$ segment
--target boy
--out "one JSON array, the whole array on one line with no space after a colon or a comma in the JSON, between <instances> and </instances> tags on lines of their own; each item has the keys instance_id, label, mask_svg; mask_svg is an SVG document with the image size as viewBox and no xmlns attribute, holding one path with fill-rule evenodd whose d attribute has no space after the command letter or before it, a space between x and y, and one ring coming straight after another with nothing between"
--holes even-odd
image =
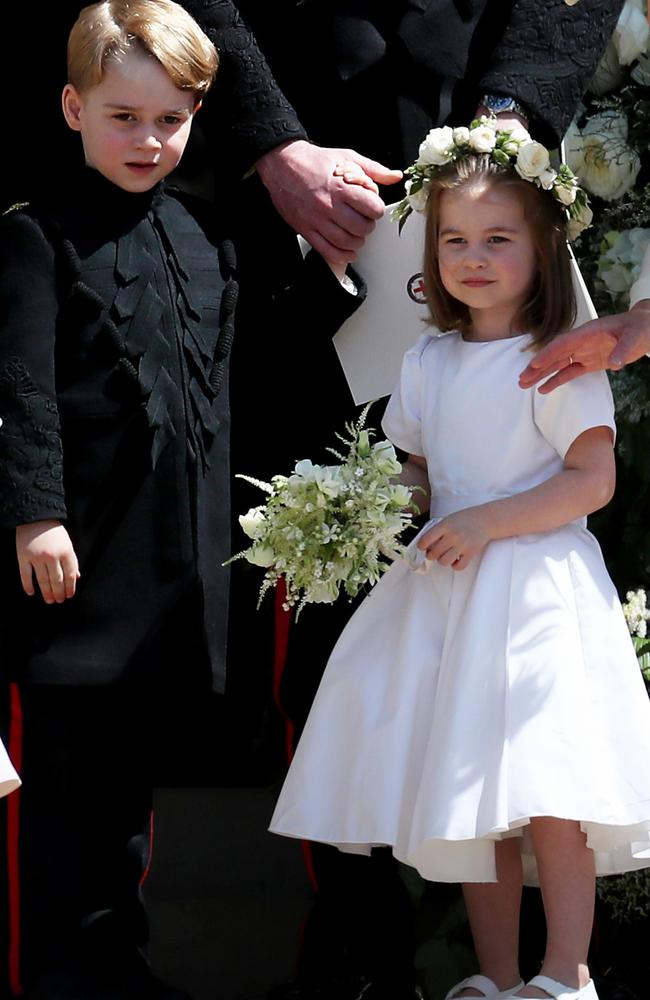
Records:
<instances>
[{"instance_id":1,"label":"boy","mask_svg":"<svg viewBox=\"0 0 650 1000\"><path fill-rule=\"evenodd\" d=\"M220 565L229 554L227 365L236 295L232 248L203 218L199 204L162 184L183 154L195 114L217 71L217 51L190 16L172 0L111 0L83 9L70 35L63 112L70 128L80 133L86 163L73 171L55 200L10 212L2 219L0 235L0 515L2 554L0 646L2 666L19 685L24 715L24 792L9 821L20 824L20 856L11 858L7 906L20 926L10 927L9 990L41 998L182 998L154 978L140 953L148 933L137 886L146 863L153 777L150 728L157 691L174 681L176 698L222 683L227 611L227 575ZM165 674L181 666L182 682Z\"/></svg>"}]
</instances>

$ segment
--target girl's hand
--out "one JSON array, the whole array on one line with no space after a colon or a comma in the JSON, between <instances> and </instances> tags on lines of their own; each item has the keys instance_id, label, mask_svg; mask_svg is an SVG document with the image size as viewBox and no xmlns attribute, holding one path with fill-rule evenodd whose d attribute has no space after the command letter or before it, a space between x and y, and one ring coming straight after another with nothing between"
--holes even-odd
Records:
<instances>
[{"instance_id":1,"label":"girl's hand","mask_svg":"<svg viewBox=\"0 0 650 1000\"><path fill-rule=\"evenodd\" d=\"M21 525L16 528L16 548L22 586L28 597L35 594L34 576L46 604L61 603L75 595L76 583L80 576L78 562L71 540L65 527L57 520L45 520L29 524Z\"/></svg>"},{"instance_id":2,"label":"girl's hand","mask_svg":"<svg viewBox=\"0 0 650 1000\"><path fill-rule=\"evenodd\" d=\"M487 518L480 507L473 507L456 512L444 518L429 530L418 540L417 547L426 553L426 558L458 571L466 568L473 557L480 553L490 539L487 523Z\"/></svg>"},{"instance_id":3,"label":"girl's hand","mask_svg":"<svg viewBox=\"0 0 650 1000\"><path fill-rule=\"evenodd\" d=\"M350 163L337 163L333 172L334 177L342 177L345 183L360 186L378 195L379 191L378 186L372 178L361 169L361 167L351 161Z\"/></svg>"}]
</instances>

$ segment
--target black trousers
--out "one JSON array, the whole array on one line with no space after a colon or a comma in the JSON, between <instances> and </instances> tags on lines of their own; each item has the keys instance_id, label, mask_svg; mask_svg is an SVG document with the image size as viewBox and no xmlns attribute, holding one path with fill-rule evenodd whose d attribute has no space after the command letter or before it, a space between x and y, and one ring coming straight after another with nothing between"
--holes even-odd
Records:
<instances>
[{"instance_id":1,"label":"black trousers","mask_svg":"<svg viewBox=\"0 0 650 1000\"><path fill-rule=\"evenodd\" d=\"M413 905L400 874L400 867L388 848L375 849L370 857L344 853L329 845L310 843L308 849L317 890L303 929L297 961L297 979L307 984L331 981L333 991L337 980L349 977L361 977L373 983L373 1000L412 1000L415 988ZM331 606L306 606L290 629L287 660L279 691L282 708L294 727L294 742L298 740L333 646L359 601L351 604L344 599Z\"/></svg>"},{"instance_id":2,"label":"black trousers","mask_svg":"<svg viewBox=\"0 0 650 1000\"><path fill-rule=\"evenodd\" d=\"M165 762L174 761L176 782L184 761L190 784L196 773L192 763L205 748L210 702L210 673L195 620L195 601L182 601L135 661L121 684L78 687L36 685L13 689L13 705L22 709L22 789L1 803L3 854L8 860L1 890L0 997L14 996L44 973L67 968L82 978L86 971L97 981L118 982L141 970L149 932L140 887L150 859L153 786L166 782Z\"/></svg>"}]
</instances>

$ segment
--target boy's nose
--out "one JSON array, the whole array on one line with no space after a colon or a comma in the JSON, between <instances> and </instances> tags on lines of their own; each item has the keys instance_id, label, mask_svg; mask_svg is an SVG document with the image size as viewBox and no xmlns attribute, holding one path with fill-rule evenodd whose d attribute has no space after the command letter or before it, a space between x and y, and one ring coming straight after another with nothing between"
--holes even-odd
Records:
<instances>
[{"instance_id":1,"label":"boy's nose","mask_svg":"<svg viewBox=\"0 0 650 1000\"><path fill-rule=\"evenodd\" d=\"M160 149L162 145L161 141L157 135L152 130L143 130L135 136L135 144L137 148L144 149Z\"/></svg>"}]
</instances>

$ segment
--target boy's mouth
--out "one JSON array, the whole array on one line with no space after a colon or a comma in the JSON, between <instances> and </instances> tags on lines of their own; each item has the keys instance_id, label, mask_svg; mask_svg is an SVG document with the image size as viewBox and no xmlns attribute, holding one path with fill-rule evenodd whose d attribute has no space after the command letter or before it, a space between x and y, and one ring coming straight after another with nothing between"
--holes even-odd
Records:
<instances>
[{"instance_id":1,"label":"boy's mouth","mask_svg":"<svg viewBox=\"0 0 650 1000\"><path fill-rule=\"evenodd\" d=\"M128 169L133 170L137 172L141 172L145 173L150 171L156 168L157 164L152 162L143 163L137 162L127 162L126 165Z\"/></svg>"}]
</instances>

